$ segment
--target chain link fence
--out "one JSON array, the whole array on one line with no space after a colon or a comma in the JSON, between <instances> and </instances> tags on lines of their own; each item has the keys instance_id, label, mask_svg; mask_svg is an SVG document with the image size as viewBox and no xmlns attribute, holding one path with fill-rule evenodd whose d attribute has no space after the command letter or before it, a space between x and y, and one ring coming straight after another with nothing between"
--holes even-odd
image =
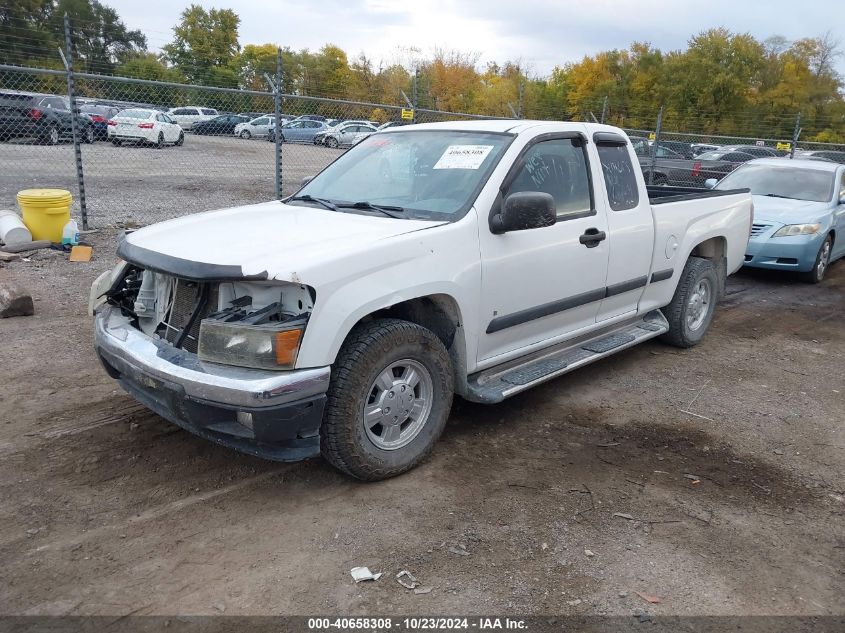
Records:
<instances>
[{"instance_id":1,"label":"chain link fence","mask_svg":"<svg viewBox=\"0 0 845 633\"><path fill-rule=\"evenodd\" d=\"M279 93L283 68L278 60L275 77L265 75L268 91L211 87L74 72L68 58L64 70L0 65L0 209L16 208L16 193L25 188L56 187L73 192L74 212L86 228L147 224L189 213L280 198L297 190L304 179L314 176L354 143L385 125L496 117L419 108L403 93L404 104L372 103ZM800 142L800 115L777 126L780 132L794 127L792 137L701 134L663 130L662 108L659 113L640 113L634 118L642 124L652 118L654 128L627 128L647 179L651 184L702 187L710 177L718 179L753 157L792 155L845 163L845 146ZM604 120L625 127L605 101L597 109L601 120L591 110L582 119L594 121ZM518 109L509 107L515 118L521 113L521 101ZM550 110L548 119L566 118Z\"/></svg>"}]
</instances>

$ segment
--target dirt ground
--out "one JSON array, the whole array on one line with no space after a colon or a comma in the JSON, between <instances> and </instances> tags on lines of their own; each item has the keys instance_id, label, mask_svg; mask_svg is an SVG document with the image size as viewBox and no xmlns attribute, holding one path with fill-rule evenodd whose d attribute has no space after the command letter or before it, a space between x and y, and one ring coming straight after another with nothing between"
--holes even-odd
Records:
<instances>
[{"instance_id":1,"label":"dirt ground","mask_svg":"<svg viewBox=\"0 0 845 633\"><path fill-rule=\"evenodd\" d=\"M743 272L733 277L709 335L699 347L684 351L649 342L493 407L458 402L434 455L418 469L390 481L363 485L339 475L320 459L285 465L243 456L190 435L142 408L116 387L99 366L92 348L92 323L85 313L90 280L113 263L114 233L92 235L96 256L90 264L70 264L57 252L43 252L0 271L28 286L36 299L37 316L0 320L0 612L7 614L490 614L631 614L638 608L653 614L843 614L845 548L845 262L834 265L823 285L811 286L780 275ZM433 590L418 596L393 579L405 568ZM384 573L381 580L355 585L348 571L359 564ZM639 595L660 597L653 605Z\"/></svg>"}]
</instances>

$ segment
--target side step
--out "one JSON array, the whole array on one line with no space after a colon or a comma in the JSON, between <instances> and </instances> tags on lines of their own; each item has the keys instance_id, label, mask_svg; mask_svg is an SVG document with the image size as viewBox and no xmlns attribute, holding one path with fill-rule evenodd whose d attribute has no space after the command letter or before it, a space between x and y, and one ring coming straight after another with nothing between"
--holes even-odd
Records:
<instances>
[{"instance_id":1,"label":"side step","mask_svg":"<svg viewBox=\"0 0 845 633\"><path fill-rule=\"evenodd\" d=\"M480 372L469 377L467 399L484 403L496 403L518 393L624 349L665 333L669 330L669 323L658 309L636 320L614 326L600 333L565 342L555 346Z\"/></svg>"}]
</instances>

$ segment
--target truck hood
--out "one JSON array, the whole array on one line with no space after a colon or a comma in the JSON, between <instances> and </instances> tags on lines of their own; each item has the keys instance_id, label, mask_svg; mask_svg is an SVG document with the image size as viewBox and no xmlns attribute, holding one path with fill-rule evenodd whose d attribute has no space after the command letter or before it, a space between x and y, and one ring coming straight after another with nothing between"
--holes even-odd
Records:
<instances>
[{"instance_id":1,"label":"truck hood","mask_svg":"<svg viewBox=\"0 0 845 633\"><path fill-rule=\"evenodd\" d=\"M829 212L829 204L825 202L818 202L754 195L753 197L755 221L760 220L788 224L814 223Z\"/></svg>"},{"instance_id":2,"label":"truck hood","mask_svg":"<svg viewBox=\"0 0 845 633\"><path fill-rule=\"evenodd\" d=\"M322 265L342 261L354 255L376 251L379 244L391 238L441 225L443 221L409 220L332 211L311 207L288 205L276 201L185 216L146 227L130 234L119 244L118 255L143 267L194 279L234 278L275 279L297 282L301 281L301 272L317 264ZM343 276L343 270L337 270L338 278Z\"/></svg>"}]
</instances>

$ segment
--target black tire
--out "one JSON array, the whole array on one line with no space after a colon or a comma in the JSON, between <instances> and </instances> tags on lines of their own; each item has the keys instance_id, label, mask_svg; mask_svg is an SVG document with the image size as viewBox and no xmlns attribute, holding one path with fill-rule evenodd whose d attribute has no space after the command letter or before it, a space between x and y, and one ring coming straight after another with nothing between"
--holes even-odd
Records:
<instances>
[{"instance_id":1,"label":"black tire","mask_svg":"<svg viewBox=\"0 0 845 633\"><path fill-rule=\"evenodd\" d=\"M242 130L239 137L245 140L249 140L251 137L251 133L247 130Z\"/></svg>"},{"instance_id":2,"label":"black tire","mask_svg":"<svg viewBox=\"0 0 845 633\"><path fill-rule=\"evenodd\" d=\"M83 141L87 144L91 144L95 142L95 137L94 130L92 126L87 126L83 131Z\"/></svg>"},{"instance_id":3,"label":"black tire","mask_svg":"<svg viewBox=\"0 0 845 633\"><path fill-rule=\"evenodd\" d=\"M176 146L182 146L184 143L184 132L180 132L180 133L175 143Z\"/></svg>"},{"instance_id":4,"label":"black tire","mask_svg":"<svg viewBox=\"0 0 845 633\"><path fill-rule=\"evenodd\" d=\"M164 148L165 143L164 136L163 132L160 132L158 136L157 141L155 144L156 149L160 149Z\"/></svg>"},{"instance_id":5,"label":"black tire","mask_svg":"<svg viewBox=\"0 0 845 633\"><path fill-rule=\"evenodd\" d=\"M668 319L670 330L660 338L665 342L676 347L687 348L698 344L704 336L712 320L719 293L720 284L716 267L711 260L690 256L681 275L671 303L663 309L664 316ZM709 295L706 300L706 305L696 301L695 295L702 297L700 290L702 284L707 287Z\"/></svg>"},{"instance_id":6,"label":"black tire","mask_svg":"<svg viewBox=\"0 0 845 633\"><path fill-rule=\"evenodd\" d=\"M122 145L121 141L116 139L112 139L111 142L113 146L117 147Z\"/></svg>"},{"instance_id":7,"label":"black tire","mask_svg":"<svg viewBox=\"0 0 845 633\"><path fill-rule=\"evenodd\" d=\"M325 145L329 147L334 149L338 147L339 143L337 139L333 137L328 137L325 141Z\"/></svg>"},{"instance_id":8,"label":"black tire","mask_svg":"<svg viewBox=\"0 0 845 633\"><path fill-rule=\"evenodd\" d=\"M398 475L414 467L429 454L444 428L450 412L453 395L453 373L451 360L442 342L430 330L411 322L395 319L380 319L355 327L343 345L333 367L325 413L321 429L321 451L325 459L342 472L363 481L377 481ZM392 363L414 362L427 372L429 383L431 406L415 433L401 447L385 449L376 445L365 427L364 412L377 388L376 381ZM410 418L399 426L412 423ZM370 430L382 426L376 423ZM386 425L383 432L387 439ZM382 412L391 412L385 407ZM393 397L392 387L389 396Z\"/></svg>"},{"instance_id":9,"label":"black tire","mask_svg":"<svg viewBox=\"0 0 845 633\"><path fill-rule=\"evenodd\" d=\"M655 174L653 177L653 186L664 186L668 185L668 178L663 174Z\"/></svg>"},{"instance_id":10,"label":"black tire","mask_svg":"<svg viewBox=\"0 0 845 633\"><path fill-rule=\"evenodd\" d=\"M833 239L831 235L827 235L818 252L814 262L813 268L809 272L802 273L802 277L805 282L814 284L819 283L823 280L830 264L830 256L833 244Z\"/></svg>"}]
</instances>

